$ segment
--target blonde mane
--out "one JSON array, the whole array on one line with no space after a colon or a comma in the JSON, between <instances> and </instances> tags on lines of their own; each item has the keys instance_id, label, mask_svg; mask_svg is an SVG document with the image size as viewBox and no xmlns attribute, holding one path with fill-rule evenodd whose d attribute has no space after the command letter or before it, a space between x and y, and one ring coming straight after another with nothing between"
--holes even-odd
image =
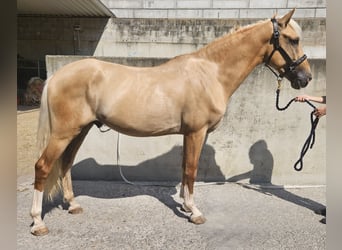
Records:
<instances>
[{"instance_id":1,"label":"blonde mane","mask_svg":"<svg viewBox=\"0 0 342 250\"><path fill-rule=\"evenodd\" d=\"M200 51L204 51L212 47L214 47L222 43L222 42L227 40L228 38L233 36L247 31L253 28L257 25L266 21L270 19L264 19L266 20L261 20L255 23L248 24L243 26L238 25L234 25L229 31L229 32L222 36L215 39L211 42L206 45L199 50Z\"/></svg>"},{"instance_id":2,"label":"blonde mane","mask_svg":"<svg viewBox=\"0 0 342 250\"><path fill-rule=\"evenodd\" d=\"M231 28L227 34L228 35L232 35L232 34L244 32L263 22L269 20L267 19L263 20L261 20L257 22L249 24L242 26L241 26L238 24L235 25Z\"/></svg>"},{"instance_id":3,"label":"blonde mane","mask_svg":"<svg viewBox=\"0 0 342 250\"><path fill-rule=\"evenodd\" d=\"M227 40L229 37L242 33L246 32L255 27L255 26L270 20L271 19L263 19L265 20L260 20L257 22L241 26L238 24L234 25L229 31L229 32L222 36L215 39L200 49L200 51L204 51L212 47L216 46L222 42ZM289 23L289 24L299 36L300 39L302 39L302 30L298 23L292 19L291 19Z\"/></svg>"}]
</instances>

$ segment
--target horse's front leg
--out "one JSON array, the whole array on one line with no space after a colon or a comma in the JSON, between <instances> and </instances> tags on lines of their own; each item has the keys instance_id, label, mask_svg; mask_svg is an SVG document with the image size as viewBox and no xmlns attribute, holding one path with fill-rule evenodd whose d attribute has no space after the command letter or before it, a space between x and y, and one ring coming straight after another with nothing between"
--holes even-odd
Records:
<instances>
[{"instance_id":1,"label":"horse's front leg","mask_svg":"<svg viewBox=\"0 0 342 250\"><path fill-rule=\"evenodd\" d=\"M207 130L208 129L204 128L199 131L191 133L184 135L183 150L183 173L181 190L180 195L184 200L183 209L187 212L191 212L190 221L196 224L203 224L206 220L202 213L200 211L195 205L194 200L194 184L197 174L198 164L200 155L204 141Z\"/></svg>"}]
</instances>

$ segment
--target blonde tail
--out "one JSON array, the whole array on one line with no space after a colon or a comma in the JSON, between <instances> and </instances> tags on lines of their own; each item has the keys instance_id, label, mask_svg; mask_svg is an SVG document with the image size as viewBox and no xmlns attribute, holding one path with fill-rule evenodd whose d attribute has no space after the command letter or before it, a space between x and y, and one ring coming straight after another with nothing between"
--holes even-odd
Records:
<instances>
[{"instance_id":1,"label":"blonde tail","mask_svg":"<svg viewBox=\"0 0 342 250\"><path fill-rule=\"evenodd\" d=\"M48 145L51 133L51 127L50 112L48 102L48 85L49 79L47 79L42 93L40 109L39 120L37 135L38 158L40 157L47 146ZM44 195L51 201L55 195L61 190L62 186L61 176L62 170L61 172L62 162L59 158L54 164L49 174L44 187Z\"/></svg>"}]
</instances>

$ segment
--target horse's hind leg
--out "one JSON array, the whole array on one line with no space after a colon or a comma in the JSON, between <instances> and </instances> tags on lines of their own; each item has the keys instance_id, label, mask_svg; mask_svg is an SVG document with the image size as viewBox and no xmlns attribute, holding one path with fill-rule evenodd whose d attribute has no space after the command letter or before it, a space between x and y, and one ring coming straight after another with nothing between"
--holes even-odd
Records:
<instances>
[{"instance_id":1,"label":"horse's hind leg","mask_svg":"<svg viewBox=\"0 0 342 250\"><path fill-rule=\"evenodd\" d=\"M59 139L55 137L50 137L49 143L43 152L41 156L35 165L35 175L34 190L32 207L31 211L31 215L33 219L33 225L31 229L31 233L35 235L43 235L48 233L48 229L42 219L41 215L42 211L42 207L44 187L48 176L50 173L55 163L59 158L69 143L71 139L64 137L63 139Z\"/></svg>"},{"instance_id":2,"label":"horse's hind leg","mask_svg":"<svg viewBox=\"0 0 342 250\"><path fill-rule=\"evenodd\" d=\"M180 196L184 199L183 209L187 212L191 212L190 221L196 224L203 224L206 220L200 211L195 205L194 200L194 183L197 175L197 171L199 159L202 148L207 130L208 129L204 128L197 132L184 135L183 150L183 174L181 190Z\"/></svg>"},{"instance_id":3,"label":"horse's hind leg","mask_svg":"<svg viewBox=\"0 0 342 250\"><path fill-rule=\"evenodd\" d=\"M70 168L66 173L62 180L63 190L63 199L65 203L69 204L68 211L71 214L78 214L83 212L83 210L80 204L75 201L74 195L72 187L71 172Z\"/></svg>"},{"instance_id":4,"label":"horse's hind leg","mask_svg":"<svg viewBox=\"0 0 342 250\"><path fill-rule=\"evenodd\" d=\"M84 140L85 137L92 126L92 124L87 125L89 126L84 127L79 135L73 139L71 143L68 146L62 157L63 165L63 172L64 176L62 181L63 189L64 202L68 203L69 205L68 209L69 213L74 214L82 213L83 211L82 207L75 201L73 189L72 187L71 170L72 165L77 152L81 145Z\"/></svg>"}]
</instances>

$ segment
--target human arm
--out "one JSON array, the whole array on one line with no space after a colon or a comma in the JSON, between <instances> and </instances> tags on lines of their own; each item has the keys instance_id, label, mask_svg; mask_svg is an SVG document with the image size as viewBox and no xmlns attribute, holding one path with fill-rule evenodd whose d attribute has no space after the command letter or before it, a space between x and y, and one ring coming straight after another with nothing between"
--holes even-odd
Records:
<instances>
[{"instance_id":1,"label":"human arm","mask_svg":"<svg viewBox=\"0 0 342 250\"><path fill-rule=\"evenodd\" d=\"M326 101L326 96L316 96L304 95L300 95L295 98L295 101L304 102L305 102L305 100L311 101L319 103L324 103L325 105Z\"/></svg>"}]
</instances>

